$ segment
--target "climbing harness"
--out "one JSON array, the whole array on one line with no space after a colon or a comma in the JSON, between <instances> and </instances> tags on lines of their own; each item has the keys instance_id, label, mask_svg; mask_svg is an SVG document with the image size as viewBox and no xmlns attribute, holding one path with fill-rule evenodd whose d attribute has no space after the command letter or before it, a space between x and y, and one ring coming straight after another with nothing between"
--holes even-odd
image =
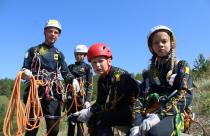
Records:
<instances>
[{"instance_id":1,"label":"climbing harness","mask_svg":"<svg viewBox=\"0 0 210 136\"><path fill-rule=\"evenodd\" d=\"M206 134L205 130L199 122L194 120L193 114L191 109L189 108L191 107L186 107L183 113L180 113L179 109L177 108L177 104L181 99L185 97L186 92L185 90L181 90L179 95L178 98L172 98L172 100L168 102L171 103L168 105L162 110L161 115L165 116L170 115L170 113L169 111L174 107L177 112L175 115L174 123L175 125L174 132L173 130L172 136L180 136L182 131L183 132L190 134L190 127L192 123L196 123L197 124L201 127L203 131L203 135L206 136ZM157 111L161 108L161 101L166 100L168 100L169 96L171 98L177 91L175 90L172 94L167 97L165 96L160 96L156 93L150 94L147 99L147 102L145 103L150 103L150 105L151 107L147 109L146 108L142 108L141 113L142 111L142 115L146 115L148 113L153 113ZM152 101L153 103L150 102Z\"/></svg>"},{"instance_id":2,"label":"climbing harness","mask_svg":"<svg viewBox=\"0 0 210 136\"><path fill-rule=\"evenodd\" d=\"M67 96L67 100L70 100L71 98L71 105L70 103L69 107L67 107L67 111L65 113L66 116L71 110L74 105L76 109L76 112L80 110L82 107L83 109L84 103L84 94L85 96L84 87L84 80L81 78L80 78L75 79L79 81L80 89L80 91L78 92L74 89L73 85L69 84L67 84L65 93L66 95L69 94L72 96ZM84 129L84 127L82 123L80 123L79 127L81 127L82 132L83 136L85 136ZM72 115L70 114L67 118L68 118ZM82 97L82 100L78 98L81 97ZM64 109L66 107L65 105ZM73 122L72 124L74 124Z\"/></svg>"},{"instance_id":3,"label":"climbing harness","mask_svg":"<svg viewBox=\"0 0 210 136\"><path fill-rule=\"evenodd\" d=\"M43 51L39 51L42 49L41 46L39 46L34 49L34 56L32 60L31 68L32 72L34 72L36 73L35 78L39 82L39 86L41 86L45 87L45 96L47 100L56 99L54 96L54 93L58 93L57 94L62 96L62 99L66 98L65 97L65 90L61 81L60 78L61 73L60 72L61 67L59 66L58 62L60 58L60 53L57 49L56 52L56 56L54 53L54 59L58 60L57 61L57 68L55 72L50 72L45 69L41 69L41 65L40 56L42 55L39 53ZM56 87L56 92L53 92L53 87Z\"/></svg>"}]
</instances>

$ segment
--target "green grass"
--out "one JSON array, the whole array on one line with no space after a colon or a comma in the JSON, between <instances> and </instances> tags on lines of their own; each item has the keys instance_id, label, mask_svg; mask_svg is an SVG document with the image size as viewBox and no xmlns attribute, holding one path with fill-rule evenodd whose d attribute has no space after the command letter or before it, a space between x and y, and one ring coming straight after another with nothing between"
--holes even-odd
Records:
<instances>
[{"instance_id":1,"label":"green grass","mask_svg":"<svg viewBox=\"0 0 210 136\"><path fill-rule=\"evenodd\" d=\"M60 127L58 136L66 136L67 134L67 124L66 120L67 120L65 116L61 121L60 123ZM41 120L41 121L38 133L37 135L40 136L44 136L46 133L46 129L45 122L44 118L42 119Z\"/></svg>"},{"instance_id":2,"label":"green grass","mask_svg":"<svg viewBox=\"0 0 210 136\"><path fill-rule=\"evenodd\" d=\"M68 128L66 115L65 117L61 119L59 132L58 135L59 136L66 136L67 134ZM45 136L46 132L45 120L43 119L42 119L40 124L40 128L38 134L36 135L41 136ZM85 135L89 135L87 133L87 127L85 127ZM76 126L75 128L75 134L76 132Z\"/></svg>"},{"instance_id":3,"label":"green grass","mask_svg":"<svg viewBox=\"0 0 210 136\"><path fill-rule=\"evenodd\" d=\"M197 112L196 113L205 115L210 114L210 92L208 91L202 91L196 90L198 91L194 92L194 96L192 104L193 107L193 111Z\"/></svg>"},{"instance_id":4,"label":"green grass","mask_svg":"<svg viewBox=\"0 0 210 136\"><path fill-rule=\"evenodd\" d=\"M192 104L193 108L194 111L199 114L206 115L210 114L210 77L209 75L205 75L205 78L203 78L200 80L195 81L195 83L197 87L194 92L194 96Z\"/></svg>"},{"instance_id":5,"label":"green grass","mask_svg":"<svg viewBox=\"0 0 210 136\"><path fill-rule=\"evenodd\" d=\"M7 105L9 101L7 97L5 96L0 96L0 117L1 115L0 122L0 135L3 135L3 126L4 118L6 113L7 107Z\"/></svg>"},{"instance_id":6,"label":"green grass","mask_svg":"<svg viewBox=\"0 0 210 136\"><path fill-rule=\"evenodd\" d=\"M0 106L5 105L7 105L9 101L7 97L5 96L1 96L0 94Z\"/></svg>"}]
</instances>

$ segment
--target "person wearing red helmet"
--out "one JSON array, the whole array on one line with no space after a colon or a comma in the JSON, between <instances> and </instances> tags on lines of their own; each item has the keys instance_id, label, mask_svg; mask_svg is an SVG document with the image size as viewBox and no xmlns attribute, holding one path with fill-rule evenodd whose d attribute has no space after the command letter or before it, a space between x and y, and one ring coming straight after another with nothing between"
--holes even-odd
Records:
<instances>
[{"instance_id":1,"label":"person wearing red helmet","mask_svg":"<svg viewBox=\"0 0 210 136\"><path fill-rule=\"evenodd\" d=\"M89 49L87 54L88 60L91 64L95 73L99 76L98 82L97 95L96 101L93 105L86 109L80 111L73 114L70 118L76 118L76 121L84 122L88 122L88 127L92 129L92 135L101 136L101 135L106 136L113 136L112 127L115 126L131 126L133 122L131 121L135 118L136 112L134 109L137 98L139 91L139 85L137 81L126 71L120 68L112 66L112 59L113 59L111 51L106 44L102 43L97 43L92 45Z\"/></svg>"},{"instance_id":2,"label":"person wearing red helmet","mask_svg":"<svg viewBox=\"0 0 210 136\"><path fill-rule=\"evenodd\" d=\"M95 44L89 49L88 54L88 61L90 61L96 74L103 76L105 76L109 71L111 66L112 54L111 50L104 44L100 43L96 43L98 44ZM97 65L95 65L99 60L99 62L105 59L107 61L103 61L102 65L100 66L102 67L97 67ZM95 59L92 63L91 61L94 59Z\"/></svg>"}]
</instances>

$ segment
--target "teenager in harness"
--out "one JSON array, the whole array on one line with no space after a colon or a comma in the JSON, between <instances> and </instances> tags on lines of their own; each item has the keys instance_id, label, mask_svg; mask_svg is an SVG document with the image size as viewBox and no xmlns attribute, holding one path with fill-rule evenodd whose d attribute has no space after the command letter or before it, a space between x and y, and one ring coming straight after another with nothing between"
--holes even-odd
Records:
<instances>
[{"instance_id":1,"label":"teenager in harness","mask_svg":"<svg viewBox=\"0 0 210 136\"><path fill-rule=\"evenodd\" d=\"M27 50L26 52L22 69L24 72L24 79L28 80L30 77L34 76L39 86L38 85L39 96L46 123L47 132L51 129L49 136L56 136L59 131L59 120L61 116L61 108L62 96L64 93L64 89L60 80L60 74L64 78L65 82L73 84L74 88L80 84L78 82L70 72L65 61L65 58L62 52L59 51L54 45L61 33L61 25L59 21L51 19L47 22L44 28L44 32L45 40L44 42ZM35 136L38 131L38 127L30 131L26 131L25 136ZM24 103L27 102L30 85L29 83L28 86L25 90L24 95ZM31 124L33 124L33 113L31 113L30 120ZM50 128L53 127L53 129Z\"/></svg>"},{"instance_id":2,"label":"teenager in harness","mask_svg":"<svg viewBox=\"0 0 210 136\"><path fill-rule=\"evenodd\" d=\"M122 69L117 67L112 66L112 53L106 44L100 43L96 43L91 46L88 51L87 57L93 68L95 73L99 76L96 102L90 107L77 112L73 114L69 117L74 118L78 121L83 122L88 122L88 124L90 135L101 136L113 136L112 127L115 126L131 126L132 121L135 116L135 112L134 108L135 106L135 102L139 92L139 87L137 82L129 73Z\"/></svg>"},{"instance_id":3,"label":"teenager in harness","mask_svg":"<svg viewBox=\"0 0 210 136\"><path fill-rule=\"evenodd\" d=\"M93 75L91 66L85 62L84 61L88 51L88 49L86 45L77 45L74 50L74 54L76 62L75 63L68 66L68 67L70 71L75 77L79 82L80 86L80 90L77 91L79 92L74 92L74 90L71 90L71 89L67 91L67 101L65 106L67 111L67 115L69 115L72 113L74 113L83 109L83 108L87 108L91 105L90 104L92 98L93 86ZM74 136L75 132L75 123L71 123L73 122L70 120L68 122L68 131L67 136ZM76 123L77 127L77 136L84 136L85 134L84 130L83 123Z\"/></svg>"},{"instance_id":4,"label":"teenager in harness","mask_svg":"<svg viewBox=\"0 0 210 136\"><path fill-rule=\"evenodd\" d=\"M178 60L175 56L175 52L176 42L174 34L170 28L162 25L159 25L153 28L152 28L148 36L148 48L152 54L151 63L148 70L143 72L143 81L141 85L141 92L140 96L144 96L141 100L143 104L142 113L142 120L140 126L136 126L131 129L131 136L145 136L143 135L152 136L163 136L180 135L180 133L185 131L189 126L186 126L185 118L191 113L189 106L192 100L192 84L191 73L190 68L188 64L185 60Z\"/></svg>"}]
</instances>

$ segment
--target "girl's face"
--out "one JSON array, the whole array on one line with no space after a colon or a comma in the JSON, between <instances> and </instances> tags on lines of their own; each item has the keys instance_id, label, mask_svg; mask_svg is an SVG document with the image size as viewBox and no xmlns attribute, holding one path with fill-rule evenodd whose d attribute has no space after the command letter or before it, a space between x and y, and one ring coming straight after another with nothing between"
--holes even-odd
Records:
<instances>
[{"instance_id":1,"label":"girl's face","mask_svg":"<svg viewBox=\"0 0 210 136\"><path fill-rule=\"evenodd\" d=\"M160 32L156 32L153 36L151 40L152 40L152 46L151 46L153 50L157 55L158 57L162 57L167 56L171 48L171 44L170 37L167 32L159 31Z\"/></svg>"},{"instance_id":2,"label":"girl's face","mask_svg":"<svg viewBox=\"0 0 210 136\"><path fill-rule=\"evenodd\" d=\"M111 65L111 58L108 58L108 59L105 57L95 57L97 58L93 58L91 62L91 64L95 73L100 76L106 75L108 72Z\"/></svg>"}]
</instances>

